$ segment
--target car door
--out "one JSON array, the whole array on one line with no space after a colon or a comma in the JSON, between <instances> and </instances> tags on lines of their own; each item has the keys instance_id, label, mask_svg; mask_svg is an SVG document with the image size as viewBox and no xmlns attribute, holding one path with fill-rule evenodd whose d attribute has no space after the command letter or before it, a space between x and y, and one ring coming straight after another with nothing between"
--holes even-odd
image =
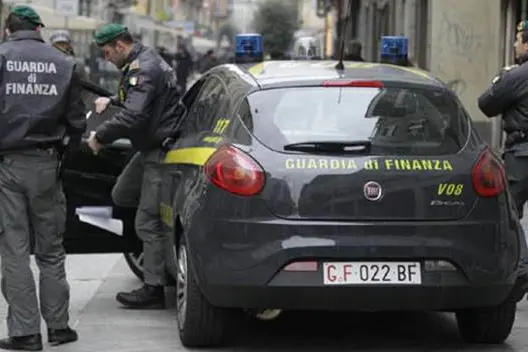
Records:
<instances>
[{"instance_id":1,"label":"car door","mask_svg":"<svg viewBox=\"0 0 528 352\"><path fill-rule=\"evenodd\" d=\"M97 156L84 150L70 156L63 161L62 182L67 204L67 211L66 232L64 236L64 245L67 253L112 253L141 250L141 244L135 233L133 223L135 208L127 209L114 207L111 197L111 191L118 176L133 154L130 141L126 140L119 140L110 145L104 147ZM86 88L82 95L87 107L87 129L85 137L99 125L118 111L119 107L111 106L102 114L95 113L94 100L98 96Z\"/></svg>"},{"instance_id":2,"label":"car door","mask_svg":"<svg viewBox=\"0 0 528 352\"><path fill-rule=\"evenodd\" d=\"M224 120L228 97L228 92L224 81L216 74L208 74L192 88L187 96L182 99L186 111L178 130L180 134L178 139L166 157L167 166L164 175L166 188L162 191L163 196L162 203L166 206L172 207L173 197L184 176L186 184L195 177L201 166L192 160L209 148L215 147L220 141L218 132L225 127L221 124ZM165 219L168 226L172 225L170 219ZM182 159L183 154L189 156Z\"/></svg>"},{"instance_id":3,"label":"car door","mask_svg":"<svg viewBox=\"0 0 528 352\"><path fill-rule=\"evenodd\" d=\"M224 82L218 74L212 73L205 76L192 87L182 101L186 106L186 112L179 129L180 137L166 157L167 166L164 173L162 187L161 214L170 238L170 244L167 248L167 268L172 275L176 275L176 237L177 231L174 227L174 202L179 202L179 199L187 199L191 204L195 196L192 190L198 179L201 171L201 164L193 162L205 149L214 146L220 142L212 131L218 128L216 121L224 116L226 109L228 97L228 91ZM187 158L180 158L184 155L190 156Z\"/></svg>"}]
</instances>

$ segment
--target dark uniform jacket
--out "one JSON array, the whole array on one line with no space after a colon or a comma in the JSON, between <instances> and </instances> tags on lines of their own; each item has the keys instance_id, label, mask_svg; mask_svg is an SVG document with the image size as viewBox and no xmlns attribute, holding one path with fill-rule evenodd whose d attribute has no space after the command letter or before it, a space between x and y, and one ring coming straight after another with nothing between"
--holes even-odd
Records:
<instances>
[{"instance_id":1,"label":"dark uniform jacket","mask_svg":"<svg viewBox=\"0 0 528 352\"><path fill-rule=\"evenodd\" d=\"M10 151L8 150L35 148L44 145L59 144L67 134L70 138L71 143L78 145L86 127L85 106L81 98L81 89L74 71L74 65L61 53L44 42L39 33L35 31L15 31L7 41L0 44L0 99L1 103L0 114L0 152Z\"/></svg>"},{"instance_id":2,"label":"dark uniform jacket","mask_svg":"<svg viewBox=\"0 0 528 352\"><path fill-rule=\"evenodd\" d=\"M478 99L478 105L481 111L488 117L493 117L502 114L503 122L503 128L506 133L519 132L528 132L528 64L526 63L528 56L521 59L521 65L515 65L503 68L499 74L493 80L490 86Z\"/></svg>"},{"instance_id":3,"label":"dark uniform jacket","mask_svg":"<svg viewBox=\"0 0 528 352\"><path fill-rule=\"evenodd\" d=\"M515 65L503 68L499 74L493 79L490 87L479 97L478 102L479 107L484 114L491 117L502 114L503 130L507 133L503 157L509 184L509 190L513 197L520 218L523 218L524 205L528 198L528 142L528 64L526 63L528 55L519 60L520 65Z\"/></svg>"},{"instance_id":4,"label":"dark uniform jacket","mask_svg":"<svg viewBox=\"0 0 528 352\"><path fill-rule=\"evenodd\" d=\"M122 72L118 95L112 98L112 102L124 106L113 117L100 125L96 131L96 139L103 144L108 144L118 139L125 138L130 139L134 148L143 151L159 148L167 137L173 136L176 126L175 112L179 99L179 95L174 71L155 51L139 43L135 43L132 51Z\"/></svg>"}]
</instances>

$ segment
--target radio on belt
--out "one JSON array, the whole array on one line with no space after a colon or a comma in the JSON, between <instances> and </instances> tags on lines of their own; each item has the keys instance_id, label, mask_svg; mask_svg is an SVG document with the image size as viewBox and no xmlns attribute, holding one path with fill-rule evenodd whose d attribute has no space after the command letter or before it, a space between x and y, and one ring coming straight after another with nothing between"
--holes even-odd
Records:
<instances>
[{"instance_id":1,"label":"radio on belt","mask_svg":"<svg viewBox=\"0 0 528 352\"><path fill-rule=\"evenodd\" d=\"M264 55L263 50L262 35L254 33L244 33L242 34L237 34L235 37L235 63L250 63L259 62L263 61Z\"/></svg>"},{"instance_id":2,"label":"radio on belt","mask_svg":"<svg viewBox=\"0 0 528 352\"><path fill-rule=\"evenodd\" d=\"M383 36L381 41L380 60L383 63L391 64L396 65L406 66L408 61L408 38L403 36Z\"/></svg>"}]
</instances>

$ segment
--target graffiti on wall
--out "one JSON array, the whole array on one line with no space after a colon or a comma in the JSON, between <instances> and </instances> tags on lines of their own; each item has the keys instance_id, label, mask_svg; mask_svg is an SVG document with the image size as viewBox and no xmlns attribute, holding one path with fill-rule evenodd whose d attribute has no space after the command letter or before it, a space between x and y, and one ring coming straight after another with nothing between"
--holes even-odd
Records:
<instances>
[{"instance_id":1,"label":"graffiti on wall","mask_svg":"<svg viewBox=\"0 0 528 352\"><path fill-rule=\"evenodd\" d=\"M433 71L437 76L444 80L449 87L459 96L463 96L468 90L468 78L475 74L475 67L485 63L486 58L481 55L483 48L483 37L477 28L475 23L472 19L454 12L452 8L447 7L442 9L439 15L437 29L434 34L433 48L434 64L432 65Z\"/></svg>"}]
</instances>

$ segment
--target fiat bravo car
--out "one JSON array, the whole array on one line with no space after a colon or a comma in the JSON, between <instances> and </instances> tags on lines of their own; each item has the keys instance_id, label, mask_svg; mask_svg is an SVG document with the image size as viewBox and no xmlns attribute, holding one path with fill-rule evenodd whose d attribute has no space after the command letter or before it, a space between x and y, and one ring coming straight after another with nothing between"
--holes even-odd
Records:
<instances>
[{"instance_id":1,"label":"fiat bravo car","mask_svg":"<svg viewBox=\"0 0 528 352\"><path fill-rule=\"evenodd\" d=\"M478 136L464 107L447 87L424 71L411 68L369 63L346 63L343 71L335 70L335 62L269 62L252 65L221 65L207 73L191 87L181 101L179 139L165 158L161 213L170 237L169 271L177 280L178 325L182 342L187 346L213 345L224 341L237 311L265 313L267 318L275 317L280 310L421 310L455 312L462 337L468 342L501 343L508 337L514 321L516 305L511 293L516 283L519 254L519 229L506 184L502 163Z\"/></svg>"},{"instance_id":2,"label":"fiat bravo car","mask_svg":"<svg viewBox=\"0 0 528 352\"><path fill-rule=\"evenodd\" d=\"M273 61L256 64L218 66L201 77L180 100L176 141L165 158L160 215L167 229L167 270L176 283L177 321L181 340L185 346L209 346L225 342L240 312L248 312L262 319L276 318L281 310L423 310L455 312L462 337L469 342L500 343L508 337L515 317L519 232L518 224L508 191L501 162L487 147L474 130L470 117L450 90L427 73L416 69L370 63L345 63L345 70L335 70L335 62ZM133 153L128 141L118 141L96 155L81 152L64 160L63 181L68 204L68 222L64 242L68 253L123 252L136 275L141 276L141 245L133 230L134 209L115 208L110 195L115 179ZM102 115L88 113L89 130L111 115L114 110ZM121 228L110 225L114 218L121 220ZM95 95L88 93L85 101L93 102ZM110 209L108 214L99 215L101 207Z\"/></svg>"}]
</instances>

